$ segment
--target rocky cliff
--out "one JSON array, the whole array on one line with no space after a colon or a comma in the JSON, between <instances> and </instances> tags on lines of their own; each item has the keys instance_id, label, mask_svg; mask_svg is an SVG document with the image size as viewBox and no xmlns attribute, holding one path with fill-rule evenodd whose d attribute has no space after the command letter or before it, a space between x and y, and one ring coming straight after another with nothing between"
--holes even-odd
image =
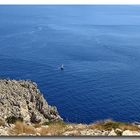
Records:
<instances>
[{"instance_id":1,"label":"rocky cliff","mask_svg":"<svg viewBox=\"0 0 140 140\"><path fill-rule=\"evenodd\" d=\"M116 122L111 120L99 121L92 124L87 125L85 124L77 124L65 123L59 115L57 110L56 107L50 106L46 101L34 82L30 81L22 80L17 81L15 80L0 80L0 136L140 136L140 123L136 122L137 123L130 123Z\"/></svg>"},{"instance_id":2,"label":"rocky cliff","mask_svg":"<svg viewBox=\"0 0 140 140\"><path fill-rule=\"evenodd\" d=\"M0 80L0 117L6 121L10 123L11 122L19 119L22 120L27 123L42 123L57 120L61 120L61 117L60 117L56 108L57 107L55 107L48 105L48 104L41 93L37 87L37 84L31 81L23 80L15 81L17 80Z\"/></svg>"}]
</instances>

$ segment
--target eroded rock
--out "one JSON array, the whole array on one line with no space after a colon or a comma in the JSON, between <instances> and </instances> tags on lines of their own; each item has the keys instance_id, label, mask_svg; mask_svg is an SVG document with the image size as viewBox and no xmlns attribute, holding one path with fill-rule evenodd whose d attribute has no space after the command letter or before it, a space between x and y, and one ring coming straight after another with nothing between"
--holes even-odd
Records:
<instances>
[{"instance_id":1,"label":"eroded rock","mask_svg":"<svg viewBox=\"0 0 140 140\"><path fill-rule=\"evenodd\" d=\"M117 136L117 135L114 130L113 128L108 135L109 136Z\"/></svg>"},{"instance_id":2,"label":"eroded rock","mask_svg":"<svg viewBox=\"0 0 140 140\"><path fill-rule=\"evenodd\" d=\"M5 119L11 116L13 116L16 118L23 118L24 121L28 123L32 122L33 123L39 123L49 121L58 120L62 120L62 119L59 115L56 107L49 106L45 99L44 100L43 93L42 95L37 87L37 84L31 81L27 80L17 80L19 81L13 80L8 80L4 79L6 80L0 80L0 117Z\"/></svg>"},{"instance_id":3,"label":"eroded rock","mask_svg":"<svg viewBox=\"0 0 140 140\"><path fill-rule=\"evenodd\" d=\"M140 136L140 132L136 131L125 130L122 134L122 136Z\"/></svg>"}]
</instances>

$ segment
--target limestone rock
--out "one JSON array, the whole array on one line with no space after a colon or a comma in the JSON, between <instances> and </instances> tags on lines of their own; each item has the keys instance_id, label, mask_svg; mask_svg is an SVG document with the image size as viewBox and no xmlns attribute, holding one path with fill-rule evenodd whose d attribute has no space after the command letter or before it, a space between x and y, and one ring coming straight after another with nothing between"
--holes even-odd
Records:
<instances>
[{"instance_id":1,"label":"limestone rock","mask_svg":"<svg viewBox=\"0 0 140 140\"><path fill-rule=\"evenodd\" d=\"M140 125L137 125L138 128L140 128Z\"/></svg>"},{"instance_id":2,"label":"limestone rock","mask_svg":"<svg viewBox=\"0 0 140 140\"><path fill-rule=\"evenodd\" d=\"M115 128L115 133L119 136L121 136L123 131L124 130L122 130L118 128L116 130Z\"/></svg>"},{"instance_id":3,"label":"limestone rock","mask_svg":"<svg viewBox=\"0 0 140 140\"><path fill-rule=\"evenodd\" d=\"M74 127L75 126L69 125L67 127L68 130L72 130Z\"/></svg>"},{"instance_id":4,"label":"limestone rock","mask_svg":"<svg viewBox=\"0 0 140 140\"><path fill-rule=\"evenodd\" d=\"M95 128L95 130L91 129L82 129L84 130L80 131L80 134L84 136L101 136L101 131L100 130L96 130Z\"/></svg>"},{"instance_id":5,"label":"limestone rock","mask_svg":"<svg viewBox=\"0 0 140 140\"><path fill-rule=\"evenodd\" d=\"M62 134L65 136L76 136L80 135L78 131L79 130L74 130L70 131L67 131Z\"/></svg>"},{"instance_id":6,"label":"limestone rock","mask_svg":"<svg viewBox=\"0 0 140 140\"><path fill-rule=\"evenodd\" d=\"M101 135L104 136L108 136L109 132L109 131L104 130L104 132L103 130Z\"/></svg>"},{"instance_id":7,"label":"limestone rock","mask_svg":"<svg viewBox=\"0 0 140 140\"><path fill-rule=\"evenodd\" d=\"M37 84L31 81L27 80L17 80L19 81L13 80L8 80L4 79L6 80L0 80L0 117L6 119L13 116L15 118L23 118L24 121L28 123L33 122L41 123L49 121L58 120L62 120L62 119L59 115L56 107L53 107L49 105L48 104L41 93L37 87Z\"/></svg>"},{"instance_id":8,"label":"limestone rock","mask_svg":"<svg viewBox=\"0 0 140 140\"><path fill-rule=\"evenodd\" d=\"M9 129L8 127L1 126L0 129L0 136L9 136L9 131L8 133Z\"/></svg>"},{"instance_id":9,"label":"limestone rock","mask_svg":"<svg viewBox=\"0 0 140 140\"><path fill-rule=\"evenodd\" d=\"M28 107L25 100L21 102L20 103L20 111L21 115L24 119L24 121L28 123L29 121L30 123L30 116L28 111Z\"/></svg>"},{"instance_id":10,"label":"limestone rock","mask_svg":"<svg viewBox=\"0 0 140 140\"><path fill-rule=\"evenodd\" d=\"M113 128L108 135L109 136L117 136L117 135L114 130Z\"/></svg>"},{"instance_id":11,"label":"limestone rock","mask_svg":"<svg viewBox=\"0 0 140 140\"><path fill-rule=\"evenodd\" d=\"M77 124L76 127L78 129L85 129L86 127L86 125L81 124Z\"/></svg>"},{"instance_id":12,"label":"limestone rock","mask_svg":"<svg viewBox=\"0 0 140 140\"><path fill-rule=\"evenodd\" d=\"M140 136L140 132L136 131L125 130L122 134L122 136Z\"/></svg>"}]
</instances>

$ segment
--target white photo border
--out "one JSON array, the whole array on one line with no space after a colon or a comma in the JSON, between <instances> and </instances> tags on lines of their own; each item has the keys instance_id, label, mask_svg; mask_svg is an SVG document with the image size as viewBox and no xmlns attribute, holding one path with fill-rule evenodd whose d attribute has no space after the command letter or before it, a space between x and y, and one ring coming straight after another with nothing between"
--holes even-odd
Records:
<instances>
[{"instance_id":1,"label":"white photo border","mask_svg":"<svg viewBox=\"0 0 140 140\"><path fill-rule=\"evenodd\" d=\"M54 3L54 5L58 4L62 5L60 4L79 4L77 5L81 4L79 5L83 4L81 5L89 4L93 4L97 5L95 4L100 5L98 4L102 5L103 4L110 5L114 4L123 5L121 4L125 5L140 4L140 0L0 0L0 4L5 4L3 5L8 4L8 5L11 4L29 4L33 5L31 4L36 5L49 4L53 5Z\"/></svg>"}]
</instances>

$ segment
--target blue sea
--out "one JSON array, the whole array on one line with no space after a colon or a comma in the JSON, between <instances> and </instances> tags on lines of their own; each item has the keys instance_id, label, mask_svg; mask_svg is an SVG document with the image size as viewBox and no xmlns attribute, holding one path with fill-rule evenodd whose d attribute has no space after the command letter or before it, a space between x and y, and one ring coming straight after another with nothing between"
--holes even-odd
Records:
<instances>
[{"instance_id":1,"label":"blue sea","mask_svg":"<svg viewBox=\"0 0 140 140\"><path fill-rule=\"evenodd\" d=\"M118 121L131 122L140 121L140 5L122 5L115 6L111 5L89 5L68 5L70 6L62 5L47 5L29 6L25 5L21 6L8 6L0 5L0 78L21 79L30 79L36 82L39 88L50 105L55 105L64 121L76 123L91 123L98 120L111 119ZM63 71L59 70L62 63L65 66Z\"/></svg>"}]
</instances>

